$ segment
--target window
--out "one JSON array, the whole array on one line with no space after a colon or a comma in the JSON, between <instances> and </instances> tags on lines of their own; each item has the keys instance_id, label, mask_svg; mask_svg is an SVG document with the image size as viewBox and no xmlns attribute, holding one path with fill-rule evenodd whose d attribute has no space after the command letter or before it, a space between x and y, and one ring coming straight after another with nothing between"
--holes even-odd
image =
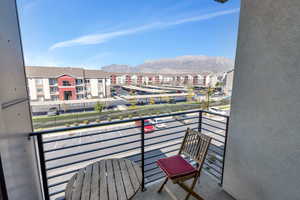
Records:
<instances>
[{"instance_id":1,"label":"window","mask_svg":"<svg viewBox=\"0 0 300 200\"><path fill-rule=\"evenodd\" d=\"M90 80L89 79L85 79L85 83L90 83Z\"/></svg>"},{"instance_id":2,"label":"window","mask_svg":"<svg viewBox=\"0 0 300 200\"><path fill-rule=\"evenodd\" d=\"M63 86L71 86L70 82L65 80L63 82Z\"/></svg>"},{"instance_id":3,"label":"window","mask_svg":"<svg viewBox=\"0 0 300 200\"><path fill-rule=\"evenodd\" d=\"M84 95L82 94L78 94L77 97L77 99L84 99Z\"/></svg>"},{"instance_id":4,"label":"window","mask_svg":"<svg viewBox=\"0 0 300 200\"><path fill-rule=\"evenodd\" d=\"M38 98L37 96L37 100L40 101L44 101L44 97L39 96Z\"/></svg>"},{"instance_id":5,"label":"window","mask_svg":"<svg viewBox=\"0 0 300 200\"><path fill-rule=\"evenodd\" d=\"M57 92L58 90L58 88L56 87L50 87L50 92Z\"/></svg>"},{"instance_id":6,"label":"window","mask_svg":"<svg viewBox=\"0 0 300 200\"><path fill-rule=\"evenodd\" d=\"M51 100L54 101L60 100L59 99L57 95L53 95L52 97L51 95Z\"/></svg>"},{"instance_id":7,"label":"window","mask_svg":"<svg viewBox=\"0 0 300 200\"><path fill-rule=\"evenodd\" d=\"M102 83L104 81L102 79L98 79L98 83Z\"/></svg>"},{"instance_id":8,"label":"window","mask_svg":"<svg viewBox=\"0 0 300 200\"><path fill-rule=\"evenodd\" d=\"M76 85L80 85L83 84L83 80L81 79L76 79Z\"/></svg>"},{"instance_id":9,"label":"window","mask_svg":"<svg viewBox=\"0 0 300 200\"><path fill-rule=\"evenodd\" d=\"M43 88L37 88L37 91L38 93L43 92Z\"/></svg>"},{"instance_id":10,"label":"window","mask_svg":"<svg viewBox=\"0 0 300 200\"><path fill-rule=\"evenodd\" d=\"M49 85L56 85L57 83L57 79L53 78L50 78L49 81Z\"/></svg>"},{"instance_id":11,"label":"window","mask_svg":"<svg viewBox=\"0 0 300 200\"><path fill-rule=\"evenodd\" d=\"M77 92L82 92L83 91L83 87L76 87L76 92L79 93Z\"/></svg>"},{"instance_id":12,"label":"window","mask_svg":"<svg viewBox=\"0 0 300 200\"><path fill-rule=\"evenodd\" d=\"M42 85L43 84L43 80L41 79L35 79L36 84L38 85Z\"/></svg>"}]
</instances>

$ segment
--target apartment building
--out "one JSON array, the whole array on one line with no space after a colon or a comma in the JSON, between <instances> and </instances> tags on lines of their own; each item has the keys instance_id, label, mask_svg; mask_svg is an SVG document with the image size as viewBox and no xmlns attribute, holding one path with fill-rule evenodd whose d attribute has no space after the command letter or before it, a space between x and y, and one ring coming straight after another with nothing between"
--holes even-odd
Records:
<instances>
[{"instance_id":1,"label":"apartment building","mask_svg":"<svg viewBox=\"0 0 300 200\"><path fill-rule=\"evenodd\" d=\"M209 86L215 87L216 83L220 82L220 77L221 75L215 73L209 72L202 72L204 73L194 74L164 74L142 73L112 73L109 75L111 82L112 85L148 85L160 85L162 84L177 85L181 86L186 85L194 85L206 87Z\"/></svg>"},{"instance_id":2,"label":"apartment building","mask_svg":"<svg viewBox=\"0 0 300 200\"><path fill-rule=\"evenodd\" d=\"M99 70L89 70L81 68L61 67L37 67L27 66L26 71L28 86L31 101L40 101L71 100L86 99L101 98L105 98L110 96L110 90L111 80L106 72Z\"/></svg>"},{"instance_id":3,"label":"apartment building","mask_svg":"<svg viewBox=\"0 0 300 200\"><path fill-rule=\"evenodd\" d=\"M227 95L231 96L232 91L233 83L234 70L231 70L227 72L225 77L224 92Z\"/></svg>"}]
</instances>

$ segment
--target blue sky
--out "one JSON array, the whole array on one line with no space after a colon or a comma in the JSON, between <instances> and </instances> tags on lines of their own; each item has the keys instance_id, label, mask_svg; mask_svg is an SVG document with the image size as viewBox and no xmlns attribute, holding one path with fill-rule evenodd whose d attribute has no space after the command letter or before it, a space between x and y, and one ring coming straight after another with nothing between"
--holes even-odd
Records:
<instances>
[{"instance_id":1,"label":"blue sky","mask_svg":"<svg viewBox=\"0 0 300 200\"><path fill-rule=\"evenodd\" d=\"M229 58L234 59L236 46L240 0L230 0L226 4L217 3L213 0L84 0L17 0L21 27L22 39L26 65L51 66L74 66L92 68L98 68L111 64L122 64L137 65L149 60L187 55L223 56Z\"/></svg>"}]
</instances>

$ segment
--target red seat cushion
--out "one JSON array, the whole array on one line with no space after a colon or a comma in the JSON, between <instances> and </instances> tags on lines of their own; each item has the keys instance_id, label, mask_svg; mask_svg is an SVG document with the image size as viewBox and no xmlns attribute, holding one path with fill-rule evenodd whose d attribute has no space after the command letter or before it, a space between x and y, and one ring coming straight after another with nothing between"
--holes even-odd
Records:
<instances>
[{"instance_id":1,"label":"red seat cushion","mask_svg":"<svg viewBox=\"0 0 300 200\"><path fill-rule=\"evenodd\" d=\"M157 161L157 165L163 170L168 177L172 179L184 176L189 175L198 171L190 164L184 159L179 155L175 155L167 158L160 159Z\"/></svg>"}]
</instances>

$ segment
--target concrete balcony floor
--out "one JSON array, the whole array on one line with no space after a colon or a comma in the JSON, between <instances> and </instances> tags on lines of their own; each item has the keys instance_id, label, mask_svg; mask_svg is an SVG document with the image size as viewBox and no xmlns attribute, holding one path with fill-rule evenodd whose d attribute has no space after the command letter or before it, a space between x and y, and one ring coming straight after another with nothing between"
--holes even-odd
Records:
<instances>
[{"instance_id":1,"label":"concrete balcony floor","mask_svg":"<svg viewBox=\"0 0 300 200\"><path fill-rule=\"evenodd\" d=\"M204 173L203 172L195 188L195 190L199 195L203 197L204 200L234 200L234 198L232 197L221 188L214 179ZM161 181L148 186L146 191L138 193L133 199L136 200L172 200L172 199L168 193L164 190L159 194L157 191L161 184ZM185 197L187 193L181 188L177 185L170 183L172 182L167 182L167 187L175 194L178 199L179 200L183 200ZM195 198L191 196L188 200L194 200L197 198Z\"/></svg>"}]
</instances>

